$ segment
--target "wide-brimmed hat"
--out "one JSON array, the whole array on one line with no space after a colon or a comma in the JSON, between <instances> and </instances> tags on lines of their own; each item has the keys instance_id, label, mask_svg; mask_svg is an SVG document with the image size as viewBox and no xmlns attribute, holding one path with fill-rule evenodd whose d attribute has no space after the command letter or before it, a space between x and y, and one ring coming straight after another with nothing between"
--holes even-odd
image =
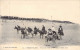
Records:
<instances>
[{"instance_id":1,"label":"wide-brimmed hat","mask_svg":"<svg viewBox=\"0 0 80 50\"><path fill-rule=\"evenodd\" d=\"M60 27L62 27L61 24Z\"/></svg>"}]
</instances>

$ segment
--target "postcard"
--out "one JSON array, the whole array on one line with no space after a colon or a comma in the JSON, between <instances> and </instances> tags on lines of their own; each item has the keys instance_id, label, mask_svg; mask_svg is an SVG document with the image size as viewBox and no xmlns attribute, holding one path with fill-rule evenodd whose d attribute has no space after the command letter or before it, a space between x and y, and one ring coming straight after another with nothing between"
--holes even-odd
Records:
<instances>
[{"instance_id":1,"label":"postcard","mask_svg":"<svg viewBox=\"0 0 80 50\"><path fill-rule=\"evenodd\" d=\"M78 0L0 0L0 50L80 50L80 1Z\"/></svg>"}]
</instances>

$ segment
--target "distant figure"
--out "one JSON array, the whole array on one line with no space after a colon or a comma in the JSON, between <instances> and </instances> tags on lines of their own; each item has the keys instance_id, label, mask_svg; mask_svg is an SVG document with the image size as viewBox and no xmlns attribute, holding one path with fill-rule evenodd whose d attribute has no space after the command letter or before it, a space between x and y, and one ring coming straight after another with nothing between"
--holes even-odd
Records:
<instances>
[{"instance_id":1,"label":"distant figure","mask_svg":"<svg viewBox=\"0 0 80 50\"><path fill-rule=\"evenodd\" d=\"M60 35L60 39L62 39L61 35L62 36L64 36L63 29L61 25L60 24L58 31L59 36Z\"/></svg>"},{"instance_id":2,"label":"distant figure","mask_svg":"<svg viewBox=\"0 0 80 50\"><path fill-rule=\"evenodd\" d=\"M63 35L61 36L65 35L63 33L63 29L61 25L60 24L58 31L59 35Z\"/></svg>"},{"instance_id":3,"label":"distant figure","mask_svg":"<svg viewBox=\"0 0 80 50\"><path fill-rule=\"evenodd\" d=\"M34 31L35 37L37 33L37 29L35 25L34 30Z\"/></svg>"},{"instance_id":4,"label":"distant figure","mask_svg":"<svg viewBox=\"0 0 80 50\"><path fill-rule=\"evenodd\" d=\"M45 27L46 26L42 25L42 32L45 32Z\"/></svg>"}]
</instances>

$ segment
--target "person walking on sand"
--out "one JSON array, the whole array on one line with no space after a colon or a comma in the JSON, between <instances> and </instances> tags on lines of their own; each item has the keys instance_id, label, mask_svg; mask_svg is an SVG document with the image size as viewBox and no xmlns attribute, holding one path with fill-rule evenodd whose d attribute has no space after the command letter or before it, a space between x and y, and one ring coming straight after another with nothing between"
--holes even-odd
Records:
<instances>
[{"instance_id":1,"label":"person walking on sand","mask_svg":"<svg viewBox=\"0 0 80 50\"><path fill-rule=\"evenodd\" d=\"M35 25L34 30L35 37L37 34L37 29Z\"/></svg>"},{"instance_id":2,"label":"person walking on sand","mask_svg":"<svg viewBox=\"0 0 80 50\"><path fill-rule=\"evenodd\" d=\"M63 35L64 37L63 29L61 25L60 24L58 31L59 36L60 34L60 38L61 40Z\"/></svg>"}]
</instances>

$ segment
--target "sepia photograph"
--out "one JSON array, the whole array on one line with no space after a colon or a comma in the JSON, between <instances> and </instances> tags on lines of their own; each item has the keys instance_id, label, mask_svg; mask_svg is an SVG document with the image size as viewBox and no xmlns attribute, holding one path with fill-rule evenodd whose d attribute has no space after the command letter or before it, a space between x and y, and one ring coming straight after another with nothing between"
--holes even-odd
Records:
<instances>
[{"instance_id":1,"label":"sepia photograph","mask_svg":"<svg viewBox=\"0 0 80 50\"><path fill-rule=\"evenodd\" d=\"M0 50L80 50L80 0L0 0Z\"/></svg>"}]
</instances>

